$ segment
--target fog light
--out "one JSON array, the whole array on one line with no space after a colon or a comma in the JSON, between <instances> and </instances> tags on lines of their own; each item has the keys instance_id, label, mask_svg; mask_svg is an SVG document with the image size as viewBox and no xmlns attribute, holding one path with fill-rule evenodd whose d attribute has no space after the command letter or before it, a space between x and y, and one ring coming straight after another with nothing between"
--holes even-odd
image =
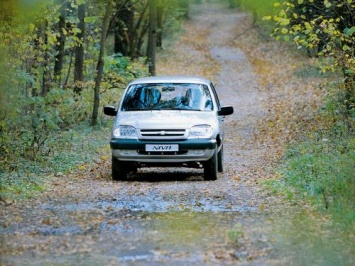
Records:
<instances>
[{"instance_id":1,"label":"fog light","mask_svg":"<svg viewBox=\"0 0 355 266\"><path fill-rule=\"evenodd\" d=\"M135 155L136 153L136 151L134 150L120 150L120 153L123 155L130 156L131 155Z\"/></svg>"},{"instance_id":2,"label":"fog light","mask_svg":"<svg viewBox=\"0 0 355 266\"><path fill-rule=\"evenodd\" d=\"M193 154L196 155L203 155L204 154L204 150L193 150Z\"/></svg>"}]
</instances>

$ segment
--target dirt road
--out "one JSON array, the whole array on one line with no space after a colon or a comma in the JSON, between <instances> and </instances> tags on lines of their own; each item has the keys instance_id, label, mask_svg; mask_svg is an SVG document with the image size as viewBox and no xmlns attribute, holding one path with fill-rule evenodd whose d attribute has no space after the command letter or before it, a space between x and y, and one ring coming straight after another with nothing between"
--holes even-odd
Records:
<instances>
[{"instance_id":1,"label":"dirt road","mask_svg":"<svg viewBox=\"0 0 355 266\"><path fill-rule=\"evenodd\" d=\"M259 134L257 125L267 113L262 102L267 96L263 91L248 56L235 43L235 36L249 27L247 14L215 5L194 6L191 19L186 23L184 35L171 46L165 48L158 59L158 74L195 74L209 77L215 82L223 105L234 105L235 113L226 119L225 172L214 182L203 181L202 170L180 169L153 169L143 170L132 176L130 182L114 182L110 180L110 164L104 161L100 167L103 178L99 179L73 176L59 177L50 183L48 190L39 199L0 208L0 265L242 265L317 265L350 264L351 260L342 246L335 242L332 234L323 230L313 217L299 208L290 206L265 192L259 181L269 173L273 161L265 155L268 148L254 139Z\"/></svg>"}]
</instances>

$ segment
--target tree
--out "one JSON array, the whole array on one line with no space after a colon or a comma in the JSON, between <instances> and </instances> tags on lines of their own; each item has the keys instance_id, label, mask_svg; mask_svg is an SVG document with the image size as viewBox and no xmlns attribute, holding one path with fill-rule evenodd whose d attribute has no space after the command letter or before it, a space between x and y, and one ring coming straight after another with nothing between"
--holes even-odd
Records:
<instances>
[{"instance_id":1,"label":"tree","mask_svg":"<svg viewBox=\"0 0 355 266\"><path fill-rule=\"evenodd\" d=\"M86 3L81 3L78 7L78 21L79 19L78 27L79 31L78 32L77 39L78 37L78 42L75 48L75 53L74 74L74 90L76 93L80 93L82 89L82 84L84 81L84 54L85 34L86 28L85 23L86 7Z\"/></svg>"},{"instance_id":2,"label":"tree","mask_svg":"<svg viewBox=\"0 0 355 266\"><path fill-rule=\"evenodd\" d=\"M114 34L115 41L114 48L114 52L121 55L130 57L131 59L135 59L142 56L141 49L143 42L143 38L145 37L147 30L147 20L146 15L147 5L146 1L117 0L116 5L116 13L114 17L114 22L111 27L111 30Z\"/></svg>"},{"instance_id":3,"label":"tree","mask_svg":"<svg viewBox=\"0 0 355 266\"><path fill-rule=\"evenodd\" d=\"M163 35L164 19L165 8L164 7L165 1L163 0L159 0L157 4L157 37L156 46L161 48L162 46Z\"/></svg>"},{"instance_id":4,"label":"tree","mask_svg":"<svg viewBox=\"0 0 355 266\"><path fill-rule=\"evenodd\" d=\"M132 47L133 40L134 36L134 6L130 0L125 0L124 3L117 1L116 4L117 11L115 15L115 23L114 27L115 37L114 50L115 54L121 53L124 56L128 56L132 57L134 53L134 47Z\"/></svg>"},{"instance_id":5,"label":"tree","mask_svg":"<svg viewBox=\"0 0 355 266\"><path fill-rule=\"evenodd\" d=\"M150 0L149 3L149 22L148 43L148 48L147 52L148 60L148 65L149 73L151 76L155 76L156 72L155 67L156 47L157 39L157 12L156 0Z\"/></svg>"},{"instance_id":6,"label":"tree","mask_svg":"<svg viewBox=\"0 0 355 266\"><path fill-rule=\"evenodd\" d=\"M344 102L347 115L351 115L354 109L355 97L355 14L355 0L286 0L281 3L277 2L273 5L281 8L277 15L273 17L269 16L265 18L276 22L276 26L273 34L278 39L283 38L283 40L292 42L299 48L304 47L310 50L317 49L317 55L326 58L327 63L322 65L322 71L338 71L343 74L342 84L342 88L344 92Z\"/></svg>"},{"instance_id":7,"label":"tree","mask_svg":"<svg viewBox=\"0 0 355 266\"><path fill-rule=\"evenodd\" d=\"M61 9L58 24L57 22L58 40L56 47L55 63L54 70L54 77L57 81L58 84L61 85L61 81L62 73L64 63L65 53L64 55L65 49L65 42L66 38L65 34L66 30L66 16L67 2L63 2L61 5Z\"/></svg>"},{"instance_id":8,"label":"tree","mask_svg":"<svg viewBox=\"0 0 355 266\"><path fill-rule=\"evenodd\" d=\"M100 87L103 75L104 67L104 59L106 42L106 38L108 33L110 18L112 11L113 4L112 1L108 0L105 6L104 7L104 15L102 20L102 24L100 42L100 50L96 68L96 72L94 92L94 99L92 117L91 123L93 126L97 124L99 108L100 104Z\"/></svg>"}]
</instances>

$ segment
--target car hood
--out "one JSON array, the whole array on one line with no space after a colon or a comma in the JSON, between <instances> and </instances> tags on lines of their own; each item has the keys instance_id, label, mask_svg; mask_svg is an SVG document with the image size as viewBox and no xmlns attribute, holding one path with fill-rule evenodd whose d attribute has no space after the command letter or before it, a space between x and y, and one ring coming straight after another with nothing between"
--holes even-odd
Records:
<instances>
[{"instance_id":1,"label":"car hood","mask_svg":"<svg viewBox=\"0 0 355 266\"><path fill-rule=\"evenodd\" d=\"M190 128L196 125L207 124L215 127L218 122L215 112L193 111L167 111L165 110L161 111L157 111L140 111L118 112L115 126L122 125L130 125L138 129L153 129L162 128L166 129L173 128L175 129L180 128Z\"/></svg>"}]
</instances>

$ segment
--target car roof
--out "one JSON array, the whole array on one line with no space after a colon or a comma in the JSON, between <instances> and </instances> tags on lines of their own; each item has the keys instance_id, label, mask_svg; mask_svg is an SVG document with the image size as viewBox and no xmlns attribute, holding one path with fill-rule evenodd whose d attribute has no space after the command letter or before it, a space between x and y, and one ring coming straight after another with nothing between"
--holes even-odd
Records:
<instances>
[{"instance_id":1,"label":"car roof","mask_svg":"<svg viewBox=\"0 0 355 266\"><path fill-rule=\"evenodd\" d=\"M211 83L210 80L202 77L194 76L150 76L152 77L147 77L139 78L135 80L131 81L129 85L136 84L157 83L191 83L204 84L208 85Z\"/></svg>"}]
</instances>

